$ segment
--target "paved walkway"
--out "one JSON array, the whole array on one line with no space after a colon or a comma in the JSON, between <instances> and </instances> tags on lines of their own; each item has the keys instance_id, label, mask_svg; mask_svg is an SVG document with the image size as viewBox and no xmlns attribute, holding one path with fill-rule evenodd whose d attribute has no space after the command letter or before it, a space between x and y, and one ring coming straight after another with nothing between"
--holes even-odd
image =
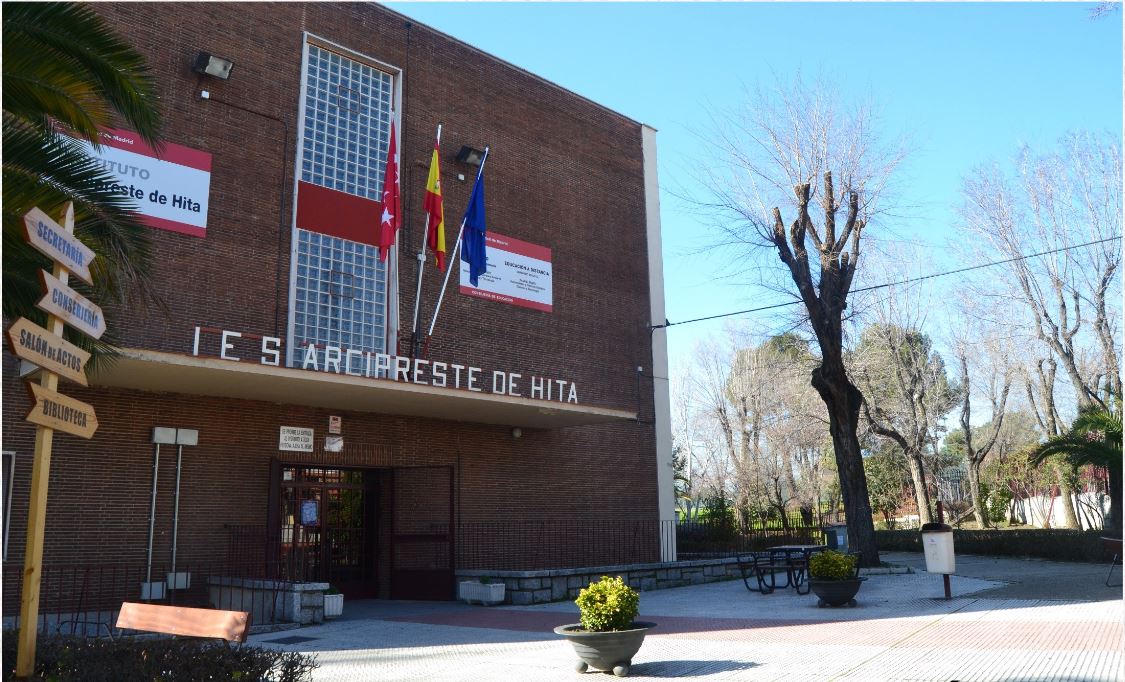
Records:
<instances>
[{"instance_id":1,"label":"paved walkway","mask_svg":"<svg viewBox=\"0 0 1125 682\"><path fill-rule=\"evenodd\" d=\"M815 597L781 589L768 596L747 592L741 582L726 582L642 593L641 618L657 622L635 659L629 679L817 681L826 680L890 681L1061 680L1080 682L1122 680L1123 613L1120 586L1105 598L1052 600L1032 594L1017 598L1003 592L1020 584L960 575L952 577L954 600L942 600L941 576L922 573L871 576L860 591L857 608L817 609ZM316 654L321 665L314 678L319 681L370 680L479 681L512 680L523 682L616 679L607 673L573 673L575 658L570 646L550 631L555 625L577 621L577 608L569 602L522 607L478 607L456 603L361 601L345 604L345 618L324 625L251 637L253 643ZM977 566L958 557L958 566L976 574L1053 576L1059 586L1076 577L1090 581L1085 565L998 559ZM909 554L886 556L886 560L909 564L917 558Z\"/></svg>"}]
</instances>

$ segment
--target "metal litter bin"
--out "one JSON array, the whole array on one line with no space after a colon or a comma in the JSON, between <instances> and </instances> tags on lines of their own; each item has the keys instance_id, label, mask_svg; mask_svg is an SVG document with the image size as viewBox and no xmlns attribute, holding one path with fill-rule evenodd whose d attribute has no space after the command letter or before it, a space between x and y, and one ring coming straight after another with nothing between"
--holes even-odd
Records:
<instances>
[{"instance_id":1,"label":"metal litter bin","mask_svg":"<svg viewBox=\"0 0 1125 682\"><path fill-rule=\"evenodd\" d=\"M833 524L824 526L822 529L825 535L825 543L829 549L844 552L848 552L848 533L846 524Z\"/></svg>"},{"instance_id":2,"label":"metal litter bin","mask_svg":"<svg viewBox=\"0 0 1125 682\"><path fill-rule=\"evenodd\" d=\"M953 530L951 526L941 523L929 523L923 525L921 529L923 547L926 563L926 569L928 573L951 574L955 573L955 560Z\"/></svg>"}]
</instances>

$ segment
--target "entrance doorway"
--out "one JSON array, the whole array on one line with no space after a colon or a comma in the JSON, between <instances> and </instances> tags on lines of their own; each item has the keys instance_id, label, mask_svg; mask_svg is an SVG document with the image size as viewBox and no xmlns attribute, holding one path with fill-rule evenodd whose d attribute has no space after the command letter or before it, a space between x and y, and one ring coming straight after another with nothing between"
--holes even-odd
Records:
<instances>
[{"instance_id":1,"label":"entrance doorway","mask_svg":"<svg viewBox=\"0 0 1125 682\"><path fill-rule=\"evenodd\" d=\"M277 502L271 505L280 515L269 522L272 537L281 540L276 552L269 552L279 558L279 578L286 580L327 583L350 598L389 597L393 599L449 600L455 597L454 564L454 474L452 466L376 468L340 468L318 465L274 462Z\"/></svg>"},{"instance_id":2,"label":"entrance doorway","mask_svg":"<svg viewBox=\"0 0 1125 682\"><path fill-rule=\"evenodd\" d=\"M378 527L375 521L378 497L376 471L370 470L327 468L316 466L282 466L280 498L281 510L281 568L286 578L329 583L349 598L377 597Z\"/></svg>"}]
</instances>

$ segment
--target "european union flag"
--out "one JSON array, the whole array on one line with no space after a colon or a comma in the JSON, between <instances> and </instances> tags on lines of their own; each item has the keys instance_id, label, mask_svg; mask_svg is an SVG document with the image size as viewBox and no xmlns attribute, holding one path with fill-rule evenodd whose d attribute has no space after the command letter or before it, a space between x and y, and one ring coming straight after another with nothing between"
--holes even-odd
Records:
<instances>
[{"instance_id":1,"label":"european union flag","mask_svg":"<svg viewBox=\"0 0 1125 682\"><path fill-rule=\"evenodd\" d=\"M470 282L474 287L478 286L478 277L487 271L486 226L484 198L483 164L474 184L464 219L464 231L461 250L461 259L469 265Z\"/></svg>"}]
</instances>

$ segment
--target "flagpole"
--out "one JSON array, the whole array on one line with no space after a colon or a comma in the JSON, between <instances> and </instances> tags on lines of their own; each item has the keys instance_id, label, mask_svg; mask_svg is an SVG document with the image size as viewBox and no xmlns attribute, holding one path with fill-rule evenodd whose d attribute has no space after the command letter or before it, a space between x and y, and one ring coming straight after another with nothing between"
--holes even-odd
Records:
<instances>
[{"instance_id":1,"label":"flagpole","mask_svg":"<svg viewBox=\"0 0 1125 682\"><path fill-rule=\"evenodd\" d=\"M420 304L420 298L425 260L425 254L428 236L429 214L423 210L424 224L420 249L416 256L418 261L416 291L414 306L411 345L411 357L418 357L419 344L418 333L418 320ZM439 146L442 126L440 122L437 128L436 140L435 144Z\"/></svg>"},{"instance_id":2,"label":"flagpole","mask_svg":"<svg viewBox=\"0 0 1125 682\"><path fill-rule=\"evenodd\" d=\"M464 227L467 220L467 214L463 218L459 229L457 239L453 251L453 257L447 270L435 309L433 318L427 334L425 341L427 345L433 333L444 296L450 274L452 270L452 263L458 263L458 270L461 270L457 256L461 241ZM486 163L489 152L489 148L486 145L475 183L479 183Z\"/></svg>"}]
</instances>

